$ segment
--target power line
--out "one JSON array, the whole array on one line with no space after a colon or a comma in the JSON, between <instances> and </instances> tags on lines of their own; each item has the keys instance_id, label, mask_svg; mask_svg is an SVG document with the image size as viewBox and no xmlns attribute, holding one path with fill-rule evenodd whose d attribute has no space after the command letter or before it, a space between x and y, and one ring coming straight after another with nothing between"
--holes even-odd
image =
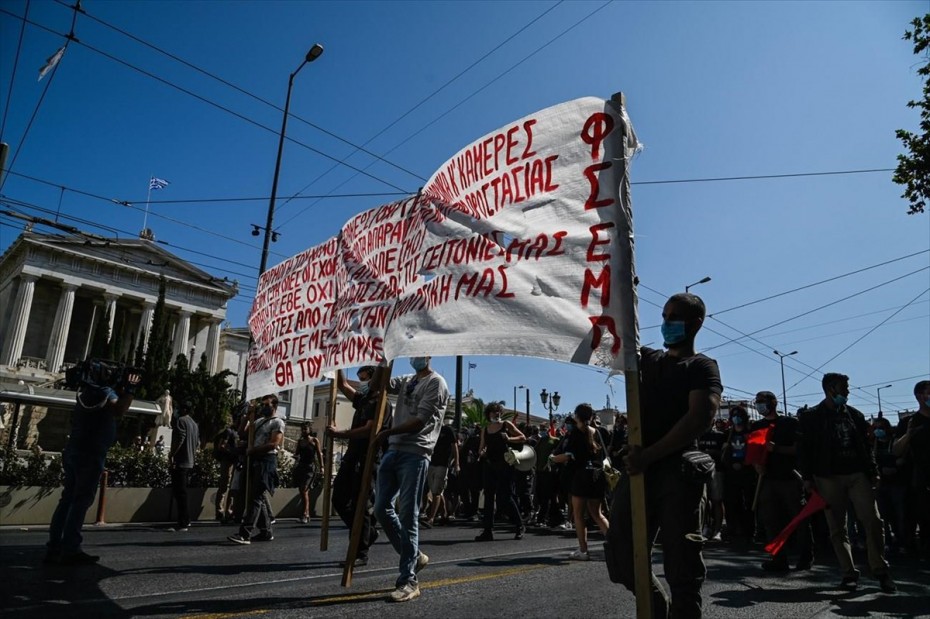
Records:
<instances>
[{"instance_id":1,"label":"power line","mask_svg":"<svg viewBox=\"0 0 930 619\"><path fill-rule=\"evenodd\" d=\"M129 68L216 108L275 135L279 135L278 130L263 124L231 109L139 67L77 39L72 39L78 44L111 60ZM327 159L337 162L367 177L400 191L406 190L366 171L340 160L336 157L289 136L285 136L285 139ZM53 34L65 36L55 30L19 16L5 9L0 8L0 11Z\"/></svg>"},{"instance_id":2,"label":"power line","mask_svg":"<svg viewBox=\"0 0 930 619\"><path fill-rule=\"evenodd\" d=\"M584 17L567 28L546 43L540 46L528 55L480 87L473 91L469 95L397 144L384 153L390 154L465 103L526 61L587 20L610 4L614 0L608 0L606 2L589 13ZM293 220L315 205L312 203L278 226L280 227ZM354 177L351 177L336 187L339 188Z\"/></svg>"},{"instance_id":3,"label":"power line","mask_svg":"<svg viewBox=\"0 0 930 619\"><path fill-rule=\"evenodd\" d=\"M645 181L631 182L631 185L654 185L688 183L719 182L750 180L773 179L839 175L858 174L882 172L893 172L894 168L882 168L880 169L868 169L845 171L835 171L762 175L722 177L709 177L688 179Z\"/></svg>"},{"instance_id":4,"label":"power line","mask_svg":"<svg viewBox=\"0 0 930 619\"><path fill-rule=\"evenodd\" d=\"M394 126L462 76L527 29L561 4L564 0L560 0L544 11L496 46L469 65L406 111L365 141L362 146L369 144ZM315 178L297 193L301 194L311 186L327 175L338 166L334 165ZM279 208L284 206L292 199L286 199ZM288 222L305 211L305 209L284 223ZM346 158L350 157L355 153L350 153ZM391 152L397 148L393 147Z\"/></svg>"},{"instance_id":5,"label":"power line","mask_svg":"<svg viewBox=\"0 0 930 619\"><path fill-rule=\"evenodd\" d=\"M809 284L752 301L710 314L709 317L715 317L734 310L743 308L766 301L809 288L860 273L906 259L930 252L930 248L920 251L856 270Z\"/></svg>"},{"instance_id":6,"label":"power line","mask_svg":"<svg viewBox=\"0 0 930 619\"><path fill-rule=\"evenodd\" d=\"M91 15L86 11L82 11L86 17L139 43L231 88L281 112L285 111L281 107L220 77L197 66L130 33ZM423 177L364 148L320 126L293 113L288 113L289 116L319 131L344 143L368 155L416 178L425 181ZM71 8L70 6L61 0L54 0L60 5Z\"/></svg>"},{"instance_id":7,"label":"power line","mask_svg":"<svg viewBox=\"0 0 930 619\"><path fill-rule=\"evenodd\" d=\"M0 123L0 143L2 139L8 117L10 105L13 97L13 89L21 50L24 36L25 26L25 21L22 22L18 40L16 53L14 59L11 77L8 89L8 94L5 106L2 123ZM30 7L30 0L26 0L24 16L28 16L28 12Z\"/></svg>"}]
</instances>

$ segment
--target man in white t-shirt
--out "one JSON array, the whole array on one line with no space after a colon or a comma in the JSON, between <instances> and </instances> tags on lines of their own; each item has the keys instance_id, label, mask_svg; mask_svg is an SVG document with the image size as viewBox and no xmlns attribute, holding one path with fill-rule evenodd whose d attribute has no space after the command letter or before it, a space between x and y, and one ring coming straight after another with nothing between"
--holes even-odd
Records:
<instances>
[{"instance_id":1,"label":"man in white t-shirt","mask_svg":"<svg viewBox=\"0 0 930 619\"><path fill-rule=\"evenodd\" d=\"M270 541L274 539L271 526L272 517L263 498L265 492L273 494L278 482L277 469L277 452L282 448L285 424L282 418L276 416L278 405L278 398L272 394L262 398L259 412L260 418L254 421L252 445L248 446L247 453L250 459L249 482L249 494L246 499L247 514L243 519L238 534L229 536L227 539L238 544L248 545L253 541Z\"/></svg>"}]
</instances>

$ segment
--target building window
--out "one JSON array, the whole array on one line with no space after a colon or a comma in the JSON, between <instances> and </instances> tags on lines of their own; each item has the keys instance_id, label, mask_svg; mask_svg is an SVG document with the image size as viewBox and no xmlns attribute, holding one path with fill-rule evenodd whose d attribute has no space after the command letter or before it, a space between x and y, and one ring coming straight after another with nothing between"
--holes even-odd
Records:
<instances>
[{"instance_id":1,"label":"building window","mask_svg":"<svg viewBox=\"0 0 930 619\"><path fill-rule=\"evenodd\" d=\"M319 402L315 400L313 407L313 417L315 418L319 417Z\"/></svg>"}]
</instances>

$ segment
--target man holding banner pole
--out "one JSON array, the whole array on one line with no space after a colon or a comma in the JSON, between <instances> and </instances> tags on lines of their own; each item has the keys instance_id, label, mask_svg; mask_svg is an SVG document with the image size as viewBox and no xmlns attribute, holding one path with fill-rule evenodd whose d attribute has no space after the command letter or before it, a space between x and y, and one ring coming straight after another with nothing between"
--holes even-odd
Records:
<instances>
[{"instance_id":1,"label":"man holding banner pole","mask_svg":"<svg viewBox=\"0 0 930 619\"><path fill-rule=\"evenodd\" d=\"M416 374L390 378L387 391L398 396L392 427L380 431L375 439L376 444L387 438L389 446L378 469L375 514L393 547L400 556L400 572L395 584L396 589L389 596L390 601L403 602L414 600L420 593L416 574L427 565L429 558L418 549L418 516L430 458L441 429L450 395L445 379L430 368L430 357L412 357L410 362Z\"/></svg>"},{"instance_id":2,"label":"man holding banner pole","mask_svg":"<svg viewBox=\"0 0 930 619\"><path fill-rule=\"evenodd\" d=\"M661 529L665 571L671 595L667 593L655 576L651 575L652 611L655 618L701 616L701 587L707 571L703 561L700 510L704 482L691 474L685 452L696 447L696 441L711 425L718 409L722 387L716 361L694 351L694 340L703 323L706 311L703 301L694 294L685 293L672 296L664 306L662 331L666 352L642 347L640 366L640 392L642 416L642 446L632 445L624 459L628 474L623 477L614 495L605 552L610 579L634 591L634 549L632 520L635 500L631 495L631 477L642 475L645 482L647 535L650 553L657 534Z\"/></svg>"}]
</instances>

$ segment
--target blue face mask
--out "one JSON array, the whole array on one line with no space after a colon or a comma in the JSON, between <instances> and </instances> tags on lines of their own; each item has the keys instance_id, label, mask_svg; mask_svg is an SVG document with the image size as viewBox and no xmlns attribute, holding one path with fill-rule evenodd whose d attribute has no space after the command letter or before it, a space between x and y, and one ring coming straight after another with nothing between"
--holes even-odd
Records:
<instances>
[{"instance_id":1,"label":"blue face mask","mask_svg":"<svg viewBox=\"0 0 930 619\"><path fill-rule=\"evenodd\" d=\"M768 404L765 402L756 402L755 405L756 410L762 415L765 416L768 412Z\"/></svg>"},{"instance_id":2,"label":"blue face mask","mask_svg":"<svg viewBox=\"0 0 930 619\"><path fill-rule=\"evenodd\" d=\"M927 399L924 403L929 409L930 407L930 399Z\"/></svg>"},{"instance_id":3,"label":"blue face mask","mask_svg":"<svg viewBox=\"0 0 930 619\"><path fill-rule=\"evenodd\" d=\"M677 345L686 339L685 321L663 321L661 328L664 344L667 346Z\"/></svg>"},{"instance_id":4,"label":"blue face mask","mask_svg":"<svg viewBox=\"0 0 930 619\"><path fill-rule=\"evenodd\" d=\"M837 406L841 406L845 405L847 401L847 397L842 395L834 395L832 399L833 403Z\"/></svg>"},{"instance_id":5,"label":"blue face mask","mask_svg":"<svg viewBox=\"0 0 930 619\"><path fill-rule=\"evenodd\" d=\"M884 440L886 436L886 433L884 429L879 428L874 430L874 437L878 440Z\"/></svg>"},{"instance_id":6,"label":"blue face mask","mask_svg":"<svg viewBox=\"0 0 930 619\"><path fill-rule=\"evenodd\" d=\"M410 363L413 369L418 372L424 370L428 365L428 357L414 357L410 359Z\"/></svg>"},{"instance_id":7,"label":"blue face mask","mask_svg":"<svg viewBox=\"0 0 930 619\"><path fill-rule=\"evenodd\" d=\"M360 382L356 390L360 395L364 396L368 394L369 390L369 381L364 381Z\"/></svg>"}]
</instances>

